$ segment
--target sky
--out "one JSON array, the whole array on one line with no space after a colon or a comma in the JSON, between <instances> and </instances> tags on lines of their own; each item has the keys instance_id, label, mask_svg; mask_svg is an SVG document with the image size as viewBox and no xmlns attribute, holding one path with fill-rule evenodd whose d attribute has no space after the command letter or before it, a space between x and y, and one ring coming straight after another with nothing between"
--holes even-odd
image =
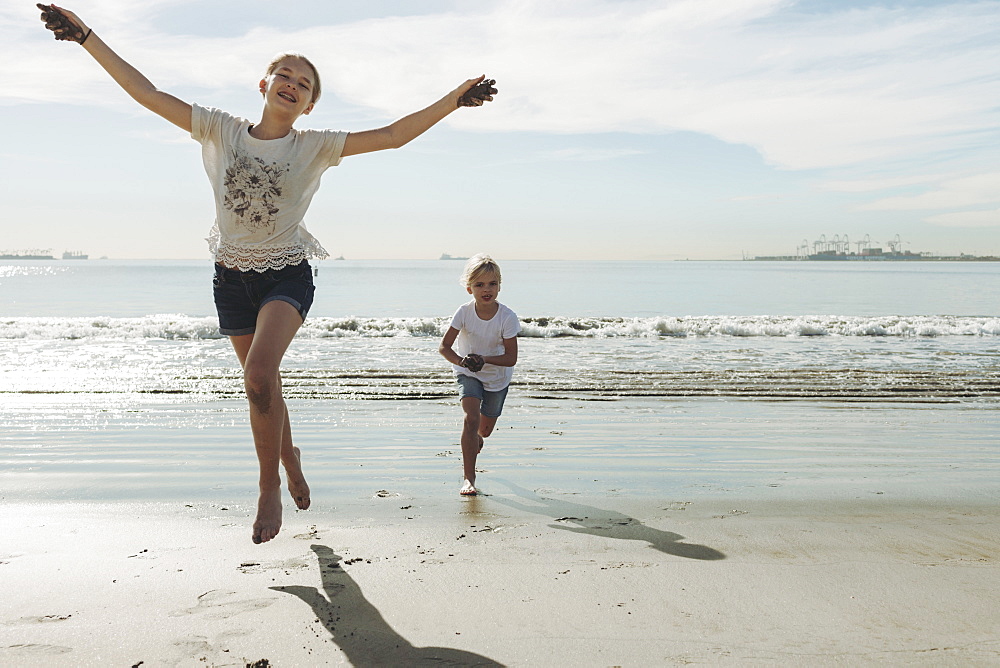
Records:
<instances>
[{"instance_id":1,"label":"sky","mask_svg":"<svg viewBox=\"0 0 1000 668\"><path fill-rule=\"evenodd\" d=\"M323 79L323 99L296 127L357 131L381 127L440 98L468 78L483 74L497 80L498 96L483 108L462 108L402 149L350 157L326 172L305 222L332 255L355 259L428 259L487 251L499 259L614 260L725 260L762 255L790 255L820 239L847 238L853 251L862 244L941 254L1000 255L1000 2L851 0L451 0L407 1L93 0L67 6L163 91L255 121L263 108L257 84L270 57L285 50L306 53ZM214 200L201 161L201 146L188 135L129 99L78 44L53 41L32 1L4 0L0 6L0 52L8 76L0 100L5 139L0 145L0 196L4 205L0 250L72 250L114 258L209 258L205 239L214 220Z\"/></svg>"}]
</instances>

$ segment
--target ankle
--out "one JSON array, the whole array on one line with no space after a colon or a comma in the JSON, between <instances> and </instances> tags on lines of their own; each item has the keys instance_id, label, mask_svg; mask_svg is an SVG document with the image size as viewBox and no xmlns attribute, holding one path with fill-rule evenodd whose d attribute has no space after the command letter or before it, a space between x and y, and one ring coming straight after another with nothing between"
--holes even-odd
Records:
<instances>
[{"instance_id":1,"label":"ankle","mask_svg":"<svg viewBox=\"0 0 1000 668\"><path fill-rule=\"evenodd\" d=\"M280 494L281 488L281 481L279 477L275 479L261 480L259 483L259 489L261 493L265 493L278 491Z\"/></svg>"}]
</instances>

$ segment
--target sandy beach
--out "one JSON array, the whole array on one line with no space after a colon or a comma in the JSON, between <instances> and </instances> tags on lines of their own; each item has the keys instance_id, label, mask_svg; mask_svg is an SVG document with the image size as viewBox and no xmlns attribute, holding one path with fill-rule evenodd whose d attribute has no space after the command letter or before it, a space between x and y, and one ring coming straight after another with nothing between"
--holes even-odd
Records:
<instances>
[{"instance_id":1,"label":"sandy beach","mask_svg":"<svg viewBox=\"0 0 1000 668\"><path fill-rule=\"evenodd\" d=\"M4 551L0 559L7 595L2 606L0 660L10 666L237 666L378 665L638 666L643 665L997 665L1000 655L996 605L1000 592L997 561L1000 527L994 504L897 502L883 497L860 502L778 504L724 499L635 501L540 495L516 487L506 494L429 502L384 492L344 508L320 508L288 517L281 537L261 548L247 541L248 508L205 505L141 504L3 505Z\"/></svg>"},{"instance_id":2,"label":"sandy beach","mask_svg":"<svg viewBox=\"0 0 1000 668\"><path fill-rule=\"evenodd\" d=\"M252 469L237 468L218 489L185 499L167 496L152 480L176 481L219 466L211 458L132 477L96 476L66 494L80 496L94 485L113 497L115 479L124 485L114 501L61 500L55 490L73 476L51 474L25 434L13 459L32 459L41 470L7 473L0 515L0 569L6 594L0 602L0 664L15 666L132 666L491 665L526 666L772 665L793 666L990 666L1000 664L1000 524L995 449L996 411L983 407L852 407L849 422L836 407L796 402L682 402L567 410L550 419L536 406L532 419L518 416L528 402L513 402L507 431L491 438L478 499L458 497L459 455L440 446L454 440L451 403L363 403L343 415L334 434L343 447L323 459L319 443L333 438L320 410L298 409L299 442L314 458L314 506L304 513L287 510L281 535L263 546L251 544ZM126 500L145 479L162 500ZM961 440L938 446L957 423L968 425ZM47 500L29 499L31 483L51 487ZM367 432L386 436L366 449L353 446ZM120 458L106 434L100 448ZM869 434L871 442L854 445L855 432ZM173 436L178 442L194 435L189 426ZM629 433L632 447L620 448L620 434ZM198 439L216 434L203 425Z\"/></svg>"},{"instance_id":3,"label":"sandy beach","mask_svg":"<svg viewBox=\"0 0 1000 668\"><path fill-rule=\"evenodd\" d=\"M282 533L264 546L250 543L257 474L243 398L222 393L58 392L9 391L0 396L0 582L0 665L9 666L607 666L1000 666L1000 450L1000 415L992 398L797 400L636 397L609 401L543 396L527 381L511 399L479 462L481 497L461 498L460 414L453 398L418 400L351 399L304 393L304 375L290 386L294 433L312 489L313 505L306 513L286 509ZM154 341L143 346L184 350Z\"/></svg>"}]
</instances>

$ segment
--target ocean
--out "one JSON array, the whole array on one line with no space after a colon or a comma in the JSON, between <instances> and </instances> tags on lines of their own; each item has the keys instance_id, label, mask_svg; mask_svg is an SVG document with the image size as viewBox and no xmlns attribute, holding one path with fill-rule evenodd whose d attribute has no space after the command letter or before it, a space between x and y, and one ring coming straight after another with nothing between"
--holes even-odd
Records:
<instances>
[{"instance_id":1,"label":"ocean","mask_svg":"<svg viewBox=\"0 0 1000 668\"><path fill-rule=\"evenodd\" d=\"M947 447L952 458L977 471L961 476L942 460L940 475L954 475L956 484L995 469L1000 439L1000 274L996 263L642 262L500 261L504 274L500 299L521 318L520 357L491 462L550 485L656 492L718 469L735 443L751 448L736 458L749 473L776 467L800 481L812 479L827 447L849 448L855 472L886 457L906 468L897 451L909 447L911 463ZM0 265L0 486L7 499L191 498L253 494L253 458L240 372L227 340L218 334L211 297L211 261L7 261ZM319 263L315 306L285 358L283 379L298 444L314 447L314 477L338 489L364 495L372 486L437 486L455 471L459 417L449 365L436 352L453 310L470 297L458 282L462 261L344 261Z\"/></svg>"}]
</instances>

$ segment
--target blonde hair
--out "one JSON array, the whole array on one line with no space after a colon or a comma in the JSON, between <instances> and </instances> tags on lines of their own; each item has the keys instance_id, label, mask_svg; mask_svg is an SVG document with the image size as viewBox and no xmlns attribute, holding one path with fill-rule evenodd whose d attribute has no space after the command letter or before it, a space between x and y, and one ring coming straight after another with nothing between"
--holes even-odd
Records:
<instances>
[{"instance_id":1,"label":"blonde hair","mask_svg":"<svg viewBox=\"0 0 1000 668\"><path fill-rule=\"evenodd\" d=\"M470 258L465 266L460 282L466 288L470 287L475 280L480 276L487 273L495 273L498 283L502 283L501 271L499 265L487 254L481 253Z\"/></svg>"},{"instance_id":2,"label":"blonde hair","mask_svg":"<svg viewBox=\"0 0 1000 668\"><path fill-rule=\"evenodd\" d=\"M322 87L319 72L315 66L305 55L294 52L285 52L277 55L271 60L266 69L265 76L269 76L274 73L279 63L284 59L288 57L299 59L308 65L313 70L314 78L311 94L311 102L314 103L320 98Z\"/></svg>"}]
</instances>

